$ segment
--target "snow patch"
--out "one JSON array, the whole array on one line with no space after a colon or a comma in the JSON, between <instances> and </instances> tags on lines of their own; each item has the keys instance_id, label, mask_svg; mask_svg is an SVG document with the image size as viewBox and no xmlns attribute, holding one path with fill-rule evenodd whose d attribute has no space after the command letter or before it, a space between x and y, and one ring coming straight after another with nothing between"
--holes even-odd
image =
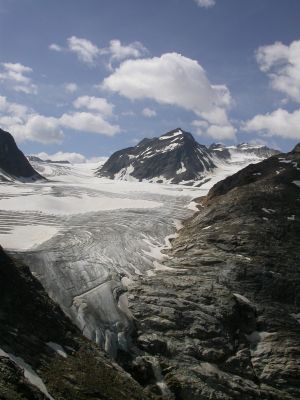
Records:
<instances>
[{"instance_id":1,"label":"snow patch","mask_svg":"<svg viewBox=\"0 0 300 400\"><path fill-rule=\"evenodd\" d=\"M179 168L176 172L177 175L181 174L187 171L187 170L183 162L181 162L181 168Z\"/></svg>"},{"instance_id":2,"label":"snow patch","mask_svg":"<svg viewBox=\"0 0 300 400\"><path fill-rule=\"evenodd\" d=\"M159 140L164 140L169 139L173 137L182 135L183 133L179 128L179 130L175 132L168 135L164 135L160 137L159 136Z\"/></svg>"},{"instance_id":3,"label":"snow patch","mask_svg":"<svg viewBox=\"0 0 300 400\"><path fill-rule=\"evenodd\" d=\"M50 342L46 343L48 347L49 347L53 350L58 354L63 357L66 358L68 357L67 353L65 351L62 346L54 342Z\"/></svg>"},{"instance_id":4,"label":"snow patch","mask_svg":"<svg viewBox=\"0 0 300 400\"><path fill-rule=\"evenodd\" d=\"M25 378L34 386L38 388L48 399L53 400L55 399L49 394L47 389L45 385L42 380L32 368L29 364L28 364L20 357L18 357L10 353L7 353L1 349L0 350L0 356L8 358L16 364L23 370Z\"/></svg>"},{"instance_id":5,"label":"snow patch","mask_svg":"<svg viewBox=\"0 0 300 400\"><path fill-rule=\"evenodd\" d=\"M233 293L233 297L234 296L238 299L239 299L248 304L251 304L250 300L244 296L237 293Z\"/></svg>"},{"instance_id":6,"label":"snow patch","mask_svg":"<svg viewBox=\"0 0 300 400\"><path fill-rule=\"evenodd\" d=\"M294 181L291 183L293 183L297 186L300 187L300 181Z\"/></svg>"},{"instance_id":7,"label":"snow patch","mask_svg":"<svg viewBox=\"0 0 300 400\"><path fill-rule=\"evenodd\" d=\"M22 251L32 249L45 242L49 240L59 232L59 230L57 227L46 225L31 225L30 228L27 226L14 226L9 232L5 233L0 233L0 242L3 247L8 250L14 250L16 249Z\"/></svg>"},{"instance_id":8,"label":"snow patch","mask_svg":"<svg viewBox=\"0 0 300 400\"><path fill-rule=\"evenodd\" d=\"M297 320L297 321L300 325L300 313L296 314L295 313L291 313L290 315Z\"/></svg>"},{"instance_id":9,"label":"snow patch","mask_svg":"<svg viewBox=\"0 0 300 400\"><path fill-rule=\"evenodd\" d=\"M67 196L58 197L47 195L40 196L42 195L33 194L25 202L23 197L16 197L8 199L0 199L0 209L8 211L26 211L41 212L47 214L64 215L68 215L117 209L148 208L155 208L161 205L160 203L154 201L122 198L123 199L107 197L103 195L96 197L89 196L85 194L78 195L77 197Z\"/></svg>"}]
</instances>

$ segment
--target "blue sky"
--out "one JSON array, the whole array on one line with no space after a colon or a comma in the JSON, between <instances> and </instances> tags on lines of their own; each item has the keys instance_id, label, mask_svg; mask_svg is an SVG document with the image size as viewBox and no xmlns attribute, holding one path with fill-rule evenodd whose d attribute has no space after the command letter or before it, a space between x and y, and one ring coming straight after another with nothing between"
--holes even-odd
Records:
<instances>
[{"instance_id":1,"label":"blue sky","mask_svg":"<svg viewBox=\"0 0 300 400\"><path fill-rule=\"evenodd\" d=\"M28 154L46 154L77 161L109 155L115 150L133 145L143 138L157 136L179 126L192 133L200 143L207 144L214 142L235 143L243 141L254 141L287 150L300 141L300 2L295 0L52 0L0 0L0 126L13 134L22 150Z\"/></svg>"}]
</instances>

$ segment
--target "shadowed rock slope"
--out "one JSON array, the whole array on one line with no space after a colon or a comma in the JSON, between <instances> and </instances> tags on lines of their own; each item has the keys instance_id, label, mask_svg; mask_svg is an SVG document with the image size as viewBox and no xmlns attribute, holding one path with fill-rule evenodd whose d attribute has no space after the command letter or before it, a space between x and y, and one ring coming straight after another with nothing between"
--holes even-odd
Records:
<instances>
[{"instance_id":1,"label":"shadowed rock slope","mask_svg":"<svg viewBox=\"0 0 300 400\"><path fill-rule=\"evenodd\" d=\"M25 156L18 148L13 137L10 133L0 129L0 180L4 181L13 179L29 181L35 181L40 179L44 179L39 173L34 170Z\"/></svg>"},{"instance_id":2,"label":"shadowed rock slope","mask_svg":"<svg viewBox=\"0 0 300 400\"><path fill-rule=\"evenodd\" d=\"M159 365L162 385L167 385L171 393L164 390L166 398L181 400L215 399L230 400L234 399L295 400L300 398L300 263L299 250L300 228L300 144L292 152L274 156L260 163L248 167L214 186L206 197L199 199L199 211L184 226L175 240L164 264L165 269L158 271L156 275L140 279L132 286L129 297L130 308L137 321L134 354L133 358L127 367L142 384L152 387L154 379L150 365Z\"/></svg>"},{"instance_id":3,"label":"shadowed rock slope","mask_svg":"<svg viewBox=\"0 0 300 400\"><path fill-rule=\"evenodd\" d=\"M133 379L99 350L96 345L83 337L80 332L62 312L58 306L49 298L40 284L31 274L26 266L18 264L6 255L0 247L0 398L7 400L40 400L44 399L67 400L83 400L92 399L111 400L130 399L143 400L150 399Z\"/></svg>"}]
</instances>

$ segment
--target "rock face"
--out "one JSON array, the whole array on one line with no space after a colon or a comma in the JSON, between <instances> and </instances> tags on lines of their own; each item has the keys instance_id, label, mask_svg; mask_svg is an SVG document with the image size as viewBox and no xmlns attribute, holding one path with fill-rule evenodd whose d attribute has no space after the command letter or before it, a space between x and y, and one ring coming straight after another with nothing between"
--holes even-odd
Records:
<instances>
[{"instance_id":1,"label":"rock face","mask_svg":"<svg viewBox=\"0 0 300 400\"><path fill-rule=\"evenodd\" d=\"M300 145L291 152L274 156L257 164L249 166L214 186L205 198L198 199L199 211L184 224L167 255L162 267L155 275L137 279L131 288L129 296L129 307L136 320L136 333L130 363L124 356L121 361L141 384L162 392L166 398L180 400L218 399L227 400L252 400L256 399L295 400L300 398L300 266L299 249L300 227Z\"/></svg>"},{"instance_id":2,"label":"rock face","mask_svg":"<svg viewBox=\"0 0 300 400\"><path fill-rule=\"evenodd\" d=\"M106 177L112 179L132 180L135 179L139 181L146 180L150 182L184 183L188 184L203 178L204 174L212 170L216 167L213 159L216 154L204 146L197 143L191 134L178 128L163 135L158 138L148 139L143 139L137 146L115 152L99 170L95 173L100 177Z\"/></svg>"},{"instance_id":3,"label":"rock face","mask_svg":"<svg viewBox=\"0 0 300 400\"><path fill-rule=\"evenodd\" d=\"M13 137L10 133L0 129L0 180L11 180L35 181L44 178L34 170L27 159L24 155L18 148L15 142Z\"/></svg>"},{"instance_id":4,"label":"rock face","mask_svg":"<svg viewBox=\"0 0 300 400\"><path fill-rule=\"evenodd\" d=\"M152 395L146 395L140 385L136 382L116 364L101 352L97 346L82 336L80 332L62 312L58 306L49 298L41 285L31 274L28 268L22 264L18 264L6 255L0 246L0 398L6 400L34 400L51 399L76 400L99 399L107 400L132 399L140 400L153 399Z\"/></svg>"}]
</instances>

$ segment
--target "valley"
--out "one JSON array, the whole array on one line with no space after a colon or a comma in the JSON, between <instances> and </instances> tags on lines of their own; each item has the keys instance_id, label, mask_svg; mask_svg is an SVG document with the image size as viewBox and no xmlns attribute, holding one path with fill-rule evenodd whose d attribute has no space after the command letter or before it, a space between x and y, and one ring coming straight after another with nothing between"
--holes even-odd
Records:
<instances>
[{"instance_id":1,"label":"valley","mask_svg":"<svg viewBox=\"0 0 300 400\"><path fill-rule=\"evenodd\" d=\"M256 162L260 159L253 155L244 159L240 158L217 169L210 174L210 180L200 188L143 182L115 181L94 176L95 164L62 165L51 163L32 162L33 167L48 181L23 184L15 182L1 184L0 207L0 241L3 247L16 257L29 265L33 274L38 278L52 298L56 301L87 337L95 341L114 357L118 348L126 348L132 326L130 313L127 308L126 285L137 277L152 275L161 268L162 255L160 251L166 244L168 236L174 237L181 221L191 216L196 208L191 202L193 198L205 195L212 184L226 176L231 174L251 162Z\"/></svg>"}]
</instances>

